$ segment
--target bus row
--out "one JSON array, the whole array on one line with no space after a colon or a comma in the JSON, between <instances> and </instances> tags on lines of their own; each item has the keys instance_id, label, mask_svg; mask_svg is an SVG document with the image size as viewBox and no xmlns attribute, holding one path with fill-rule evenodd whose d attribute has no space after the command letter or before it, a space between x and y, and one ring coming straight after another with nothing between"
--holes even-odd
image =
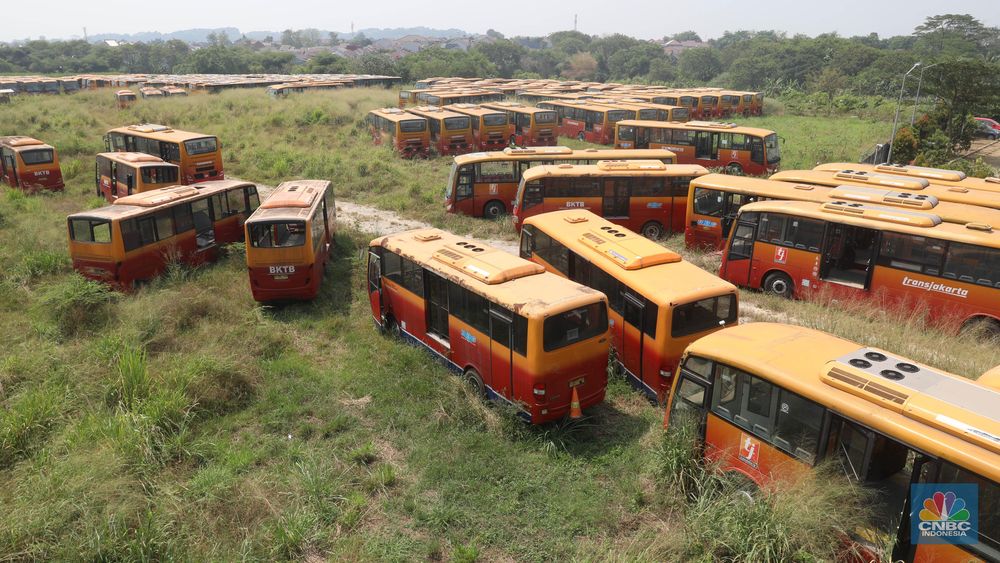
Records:
<instances>
[{"instance_id":1,"label":"bus row","mask_svg":"<svg viewBox=\"0 0 1000 563\"><path fill-rule=\"evenodd\" d=\"M48 94L71 93L82 89L89 90L105 88L153 87L157 88L170 87L195 91L216 92L230 88L265 88L272 85L300 82L340 82L353 87L392 87L400 83L400 77L391 76L355 74L250 74L244 75L222 74L125 74L121 75L83 75L60 77L26 76L0 76L0 89L10 89L17 93L32 94Z\"/></svg>"}]
</instances>

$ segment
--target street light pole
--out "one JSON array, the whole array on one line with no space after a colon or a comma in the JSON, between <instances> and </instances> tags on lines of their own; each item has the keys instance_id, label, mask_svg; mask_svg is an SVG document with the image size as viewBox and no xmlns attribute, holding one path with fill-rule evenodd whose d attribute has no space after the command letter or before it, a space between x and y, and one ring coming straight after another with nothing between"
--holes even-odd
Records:
<instances>
[{"instance_id":1,"label":"street light pole","mask_svg":"<svg viewBox=\"0 0 1000 563\"><path fill-rule=\"evenodd\" d=\"M936 63L923 67L921 69L918 80L918 85L913 108L911 115L911 119L910 124L912 128L915 121L915 114L917 107L919 103L922 81L923 73L928 69L938 65L939 63Z\"/></svg>"},{"instance_id":2,"label":"street light pole","mask_svg":"<svg viewBox=\"0 0 1000 563\"><path fill-rule=\"evenodd\" d=\"M897 130L897 126L901 101L904 90L906 79L912 71L921 65L921 63L917 62L904 74L901 85L899 96L897 102L897 107L895 113L889 151L885 162L891 164L891 159L893 147Z\"/></svg>"}]
</instances>

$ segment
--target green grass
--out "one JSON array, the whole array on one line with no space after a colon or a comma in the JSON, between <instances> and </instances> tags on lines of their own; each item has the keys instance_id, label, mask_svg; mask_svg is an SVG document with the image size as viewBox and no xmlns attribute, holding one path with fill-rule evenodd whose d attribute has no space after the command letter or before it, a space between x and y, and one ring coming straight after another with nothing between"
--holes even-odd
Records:
<instances>
[{"instance_id":1,"label":"green grass","mask_svg":"<svg viewBox=\"0 0 1000 563\"><path fill-rule=\"evenodd\" d=\"M485 406L423 351L382 337L373 329L365 293L361 252L370 235L343 231L319 298L311 303L266 308L251 300L241 245L234 245L217 265L177 270L130 295L110 293L73 275L66 257L65 214L101 204L92 195L92 160L105 130L124 123L152 121L221 134L228 173L267 184L297 177L331 178L339 195L459 231L513 238L508 226L445 216L439 203L449 164L446 159L411 162L371 147L359 122L367 108L392 103L393 92L355 90L270 100L259 90L140 103L123 113L114 109L110 91L64 97L26 98L0 110L3 134L33 134L59 147L68 183L66 193L31 197L3 189L0 201L0 340L0 545L3 559L163 560L305 559L354 560L647 560L798 555L827 556L818 542L833 530L821 516L824 496L798 517L762 509L750 516L785 527L754 531L721 516L739 515L728 489L689 463L664 453L661 415L619 379L612 379L606 405L590 410L585 421L528 428L506 410ZM748 318L791 318L972 376L999 362L996 349L866 310L777 301L744 292ZM820 129L834 136L849 126L832 119L781 117L789 144L808 143ZM710 269L716 256L688 254ZM685 486L670 475L690 472Z\"/></svg>"}]
</instances>

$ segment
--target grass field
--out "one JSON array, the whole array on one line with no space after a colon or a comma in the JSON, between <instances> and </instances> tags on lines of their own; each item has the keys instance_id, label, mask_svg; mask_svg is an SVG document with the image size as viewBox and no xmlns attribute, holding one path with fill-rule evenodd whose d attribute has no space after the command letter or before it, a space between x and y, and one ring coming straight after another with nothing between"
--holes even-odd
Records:
<instances>
[{"instance_id":1,"label":"grass field","mask_svg":"<svg viewBox=\"0 0 1000 563\"><path fill-rule=\"evenodd\" d=\"M30 197L4 189L0 198L0 340L0 506L0 560L59 559L124 560L527 560L828 559L836 530L857 521L859 499L845 487L804 483L778 493L775 502L739 503L738 493L700 473L694 480L677 477L691 468L685 445L661 432L662 414L614 378L606 405L593 409L582 423L529 428L501 409L484 406L423 351L380 337L372 327L363 284L361 252L370 235L343 231L322 292L316 302L274 308L258 306L250 297L241 247L234 245L220 263L195 270L178 269L132 295L112 294L73 275L65 251L64 215L100 203L93 192L93 153L102 150L101 134L112 126L148 120L221 135L228 174L266 184L303 176L333 179L338 196L460 231L512 238L508 227L444 215L440 203L448 161L402 161L371 145L360 120L368 108L392 104L393 92L356 90L271 100L259 90L149 102L119 113L107 92L29 99L0 109L1 134L34 134L59 148L68 185L64 194ZM744 292L745 318L782 319L814 326L973 377L1000 362L999 348L926 328L914 314L874 312L862 304L835 306L780 301ZM785 168L826 160L852 160L885 124L784 116L753 120L785 136ZM688 253L689 258L711 269L718 257Z\"/></svg>"}]
</instances>

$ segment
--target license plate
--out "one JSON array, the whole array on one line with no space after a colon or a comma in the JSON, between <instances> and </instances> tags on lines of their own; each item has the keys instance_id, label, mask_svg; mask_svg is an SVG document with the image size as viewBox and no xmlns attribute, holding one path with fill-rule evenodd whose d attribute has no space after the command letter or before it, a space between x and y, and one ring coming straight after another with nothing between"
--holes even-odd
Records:
<instances>
[{"instance_id":1,"label":"license plate","mask_svg":"<svg viewBox=\"0 0 1000 563\"><path fill-rule=\"evenodd\" d=\"M272 279L277 280L287 280L289 276L285 275L277 275Z\"/></svg>"},{"instance_id":2,"label":"license plate","mask_svg":"<svg viewBox=\"0 0 1000 563\"><path fill-rule=\"evenodd\" d=\"M580 377L569 382L569 387L571 388L579 386L583 384L585 380L585 378L584 377Z\"/></svg>"}]
</instances>

